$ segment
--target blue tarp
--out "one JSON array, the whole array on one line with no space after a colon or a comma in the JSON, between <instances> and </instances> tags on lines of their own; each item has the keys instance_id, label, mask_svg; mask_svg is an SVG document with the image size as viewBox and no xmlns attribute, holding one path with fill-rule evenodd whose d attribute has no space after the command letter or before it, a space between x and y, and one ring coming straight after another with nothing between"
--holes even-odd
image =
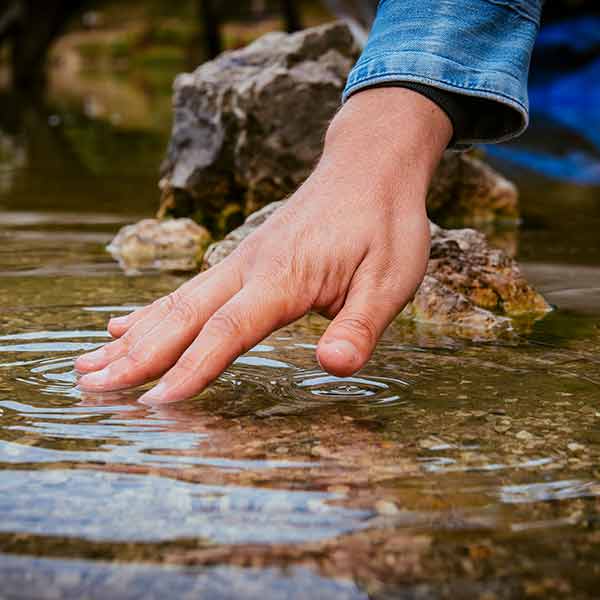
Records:
<instances>
[{"instance_id":1,"label":"blue tarp","mask_svg":"<svg viewBox=\"0 0 600 600\"><path fill-rule=\"evenodd\" d=\"M600 185L600 17L587 17L549 25L541 29L534 54L529 92L531 115L531 131L518 141L500 146L487 146L489 154L552 178L590 185ZM536 148L532 142L541 131L548 126L564 134L558 137L565 140L564 145L558 144L551 150ZM565 69L563 64L555 69L543 58L558 50L568 50L571 58L582 55L582 61L575 60L572 69Z\"/></svg>"}]
</instances>

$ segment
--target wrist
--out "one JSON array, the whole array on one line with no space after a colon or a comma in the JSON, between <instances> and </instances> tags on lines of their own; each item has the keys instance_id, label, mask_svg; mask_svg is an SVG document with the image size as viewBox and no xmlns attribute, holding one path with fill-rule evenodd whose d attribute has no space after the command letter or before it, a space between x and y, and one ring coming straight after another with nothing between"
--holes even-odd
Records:
<instances>
[{"instance_id":1,"label":"wrist","mask_svg":"<svg viewBox=\"0 0 600 600\"><path fill-rule=\"evenodd\" d=\"M391 87L369 89L356 93L344 104L331 123L326 135L322 161L344 161L355 169L364 170L365 175L374 176L391 170L411 181L426 192L433 174L452 136L452 124L445 112L425 96L408 89Z\"/></svg>"}]
</instances>

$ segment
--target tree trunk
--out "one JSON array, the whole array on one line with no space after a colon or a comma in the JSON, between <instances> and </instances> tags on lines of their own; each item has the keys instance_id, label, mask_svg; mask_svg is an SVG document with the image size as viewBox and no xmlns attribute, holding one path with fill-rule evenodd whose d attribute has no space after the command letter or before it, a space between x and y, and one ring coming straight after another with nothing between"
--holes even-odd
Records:
<instances>
[{"instance_id":1,"label":"tree trunk","mask_svg":"<svg viewBox=\"0 0 600 600\"><path fill-rule=\"evenodd\" d=\"M208 57L212 59L222 52L222 42L220 32L220 25L218 12L214 0L198 0L198 10L203 29L205 50Z\"/></svg>"},{"instance_id":2,"label":"tree trunk","mask_svg":"<svg viewBox=\"0 0 600 600\"><path fill-rule=\"evenodd\" d=\"M281 8L286 25L286 30L290 33L301 30L302 28L302 24L299 10L298 9L296 0L281 0Z\"/></svg>"},{"instance_id":3,"label":"tree trunk","mask_svg":"<svg viewBox=\"0 0 600 600\"><path fill-rule=\"evenodd\" d=\"M87 0L46 0L43 4L35 0L20 0L19 5L19 18L11 33L12 46L11 53L12 77L15 88L24 89L38 86L44 83L46 58L50 47L57 36L61 33L68 22L85 4Z\"/></svg>"}]
</instances>

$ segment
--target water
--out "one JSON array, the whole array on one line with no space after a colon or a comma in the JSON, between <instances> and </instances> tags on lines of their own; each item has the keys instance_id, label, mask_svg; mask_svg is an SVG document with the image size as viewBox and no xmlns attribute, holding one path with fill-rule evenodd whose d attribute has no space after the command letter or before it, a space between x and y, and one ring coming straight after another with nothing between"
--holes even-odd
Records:
<instances>
[{"instance_id":1,"label":"water","mask_svg":"<svg viewBox=\"0 0 600 600\"><path fill-rule=\"evenodd\" d=\"M74 357L107 341L105 321L174 289L184 278L173 275L125 277L103 248L121 225L152 214L157 201L156 172L167 134L166 109L131 129L107 119L90 119L76 102L55 100L42 108L4 97L2 103L21 116L5 126L0 184L0 598L343 598L595 598L600 572L600 262L598 188L543 178L513 169L523 191L525 224L521 232L503 232L531 278L558 308L519 342L476 345L436 332L393 324L365 371L346 380L321 372L313 353L325 320L312 315L272 336L236 362L211 388L193 401L152 409L136 403L143 390L90 396L75 389Z\"/></svg>"}]
</instances>

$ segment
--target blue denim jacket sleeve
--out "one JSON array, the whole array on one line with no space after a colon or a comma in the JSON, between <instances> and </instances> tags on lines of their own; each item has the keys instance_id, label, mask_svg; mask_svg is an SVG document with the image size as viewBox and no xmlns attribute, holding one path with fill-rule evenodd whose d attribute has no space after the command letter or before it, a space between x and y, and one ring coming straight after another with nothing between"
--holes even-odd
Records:
<instances>
[{"instance_id":1,"label":"blue denim jacket sleeve","mask_svg":"<svg viewBox=\"0 0 600 600\"><path fill-rule=\"evenodd\" d=\"M500 142L519 135L526 129L528 122L527 81L531 52L539 26L542 0L380 0L376 18L364 51L349 76L343 96L343 101L361 89L397 82L417 82L462 95L466 101L478 105L473 112L473 125L464 139L454 140L457 145L465 145L478 142Z\"/></svg>"}]
</instances>

